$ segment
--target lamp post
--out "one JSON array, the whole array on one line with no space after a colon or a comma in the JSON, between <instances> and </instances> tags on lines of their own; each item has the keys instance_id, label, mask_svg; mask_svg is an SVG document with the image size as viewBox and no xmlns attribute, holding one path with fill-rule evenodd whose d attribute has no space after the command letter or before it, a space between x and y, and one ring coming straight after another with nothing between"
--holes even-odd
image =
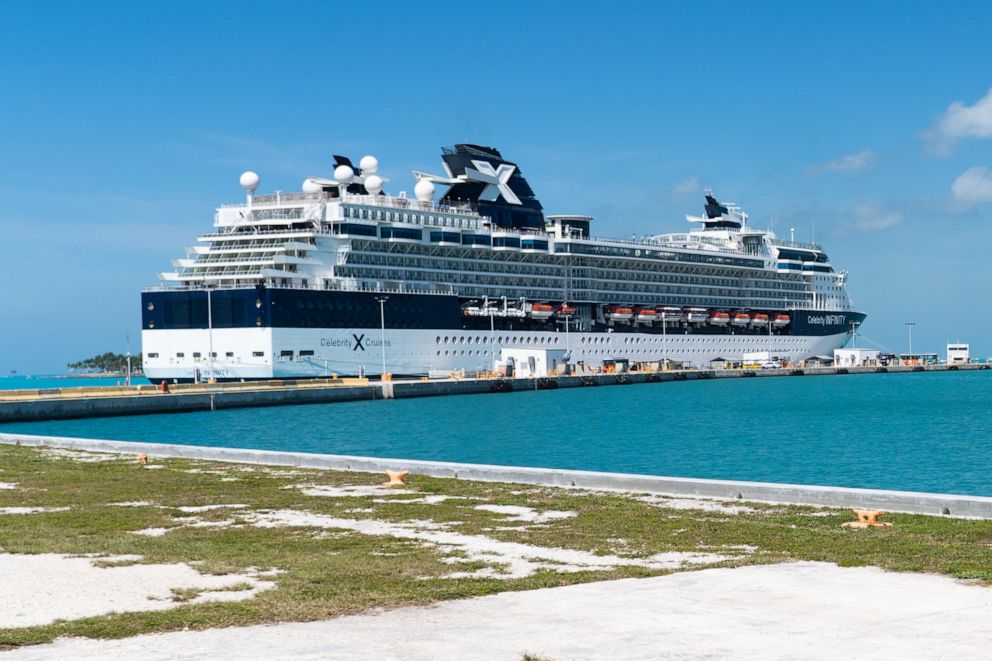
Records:
<instances>
[{"instance_id":1,"label":"lamp post","mask_svg":"<svg viewBox=\"0 0 992 661\"><path fill-rule=\"evenodd\" d=\"M131 385L131 377L132 367L131 360L132 356L131 352L129 336L129 332L126 333L127 357L126 387Z\"/></svg>"},{"instance_id":2,"label":"lamp post","mask_svg":"<svg viewBox=\"0 0 992 661\"><path fill-rule=\"evenodd\" d=\"M908 336L909 354L912 354L912 327L916 325L915 322L905 322L905 326L907 327L908 331Z\"/></svg>"},{"instance_id":3,"label":"lamp post","mask_svg":"<svg viewBox=\"0 0 992 661\"><path fill-rule=\"evenodd\" d=\"M487 304L487 309L490 319L490 354L491 360L490 371L495 373L496 369L495 338L494 322L495 312L495 308Z\"/></svg>"},{"instance_id":4,"label":"lamp post","mask_svg":"<svg viewBox=\"0 0 992 661\"><path fill-rule=\"evenodd\" d=\"M215 377L213 355L212 330L212 310L211 289L207 285L208 338L208 365L210 376L209 383L215 383Z\"/></svg>"},{"instance_id":5,"label":"lamp post","mask_svg":"<svg viewBox=\"0 0 992 661\"><path fill-rule=\"evenodd\" d=\"M384 303L388 300L389 296L379 296L375 298L380 303L381 334L380 341L382 368L380 379L385 380L386 370L385 345L385 333L384 310Z\"/></svg>"},{"instance_id":6,"label":"lamp post","mask_svg":"<svg viewBox=\"0 0 992 661\"><path fill-rule=\"evenodd\" d=\"M664 311L662 311L663 344L662 359L662 370L666 372L668 371L668 363L667 354L668 350L667 341L667 324Z\"/></svg>"}]
</instances>

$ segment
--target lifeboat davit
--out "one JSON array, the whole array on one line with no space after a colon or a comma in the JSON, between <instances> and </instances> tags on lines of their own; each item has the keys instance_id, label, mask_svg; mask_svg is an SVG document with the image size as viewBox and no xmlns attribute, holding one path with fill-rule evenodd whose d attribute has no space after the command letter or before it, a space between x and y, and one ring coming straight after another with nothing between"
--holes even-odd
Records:
<instances>
[{"instance_id":1,"label":"lifeboat davit","mask_svg":"<svg viewBox=\"0 0 992 661\"><path fill-rule=\"evenodd\" d=\"M658 315L656 309L647 308L643 308L637 311L637 320L640 322L652 322L658 319Z\"/></svg>"},{"instance_id":2,"label":"lifeboat davit","mask_svg":"<svg viewBox=\"0 0 992 661\"><path fill-rule=\"evenodd\" d=\"M779 313L781 314L776 314L773 321L773 325L778 328L784 327L790 323L790 318L788 315Z\"/></svg>"},{"instance_id":3,"label":"lifeboat davit","mask_svg":"<svg viewBox=\"0 0 992 661\"><path fill-rule=\"evenodd\" d=\"M735 326L747 326L750 321L750 315L747 313L739 312L734 315L731 323Z\"/></svg>"},{"instance_id":4,"label":"lifeboat davit","mask_svg":"<svg viewBox=\"0 0 992 661\"><path fill-rule=\"evenodd\" d=\"M708 318L708 314L706 308L690 307L685 309L686 317L690 323L702 323L706 322Z\"/></svg>"},{"instance_id":5,"label":"lifeboat davit","mask_svg":"<svg viewBox=\"0 0 992 661\"><path fill-rule=\"evenodd\" d=\"M756 327L761 326L763 327L768 325L769 321L769 315L762 313L754 314L751 320L751 324Z\"/></svg>"},{"instance_id":6,"label":"lifeboat davit","mask_svg":"<svg viewBox=\"0 0 992 661\"><path fill-rule=\"evenodd\" d=\"M616 305L612 306L608 306L605 310L605 318L612 321L630 321L633 317L633 308Z\"/></svg>"},{"instance_id":7,"label":"lifeboat davit","mask_svg":"<svg viewBox=\"0 0 992 661\"><path fill-rule=\"evenodd\" d=\"M728 312L718 311L712 314L709 318L709 323L713 325L722 326L727 326L730 322L730 316Z\"/></svg>"},{"instance_id":8,"label":"lifeboat davit","mask_svg":"<svg viewBox=\"0 0 992 661\"><path fill-rule=\"evenodd\" d=\"M566 304L563 304L555 306L554 311L557 316L564 317L573 316L577 311L575 307L570 306Z\"/></svg>"},{"instance_id":9,"label":"lifeboat davit","mask_svg":"<svg viewBox=\"0 0 992 661\"><path fill-rule=\"evenodd\" d=\"M551 317L553 313L553 309L551 305L539 303L535 303L530 306L529 314L533 319L540 320L545 320Z\"/></svg>"},{"instance_id":10,"label":"lifeboat davit","mask_svg":"<svg viewBox=\"0 0 992 661\"><path fill-rule=\"evenodd\" d=\"M663 307L661 310L661 316L662 320L669 323L676 322L680 322L685 320L685 316L681 308L675 307Z\"/></svg>"}]
</instances>

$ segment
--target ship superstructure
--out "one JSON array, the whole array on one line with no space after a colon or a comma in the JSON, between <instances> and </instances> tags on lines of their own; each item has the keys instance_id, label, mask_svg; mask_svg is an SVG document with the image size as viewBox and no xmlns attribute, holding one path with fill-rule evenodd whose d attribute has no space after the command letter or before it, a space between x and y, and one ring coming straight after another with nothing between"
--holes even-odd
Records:
<instances>
[{"instance_id":1,"label":"ship superstructure","mask_svg":"<svg viewBox=\"0 0 992 661\"><path fill-rule=\"evenodd\" d=\"M853 310L846 292L847 273L835 271L819 244L779 240L772 232L751 228L744 211L707 193L702 217L687 216L693 230L629 240L594 238L592 216L546 214L519 167L492 148L462 143L442 152L444 175L415 172L414 197L386 195L375 157L364 157L357 167L347 157L335 156L334 178L307 178L300 193L256 195L260 178L250 171L241 176L247 200L217 209L212 233L201 235L171 272L159 274L163 284L142 293L144 370L152 380L298 378L342 374L391 374L416 375L492 369L502 347L563 348L576 368L597 368L606 360L671 361L701 367L716 359L737 360L746 352L767 351L795 362L842 346L866 315ZM447 187L436 201L438 186Z\"/></svg>"}]
</instances>

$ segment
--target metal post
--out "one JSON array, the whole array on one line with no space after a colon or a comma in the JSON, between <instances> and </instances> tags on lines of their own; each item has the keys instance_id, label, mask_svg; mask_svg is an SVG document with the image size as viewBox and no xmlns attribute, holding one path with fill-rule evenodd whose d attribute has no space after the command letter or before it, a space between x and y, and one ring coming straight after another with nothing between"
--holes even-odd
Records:
<instances>
[{"instance_id":1,"label":"metal post","mask_svg":"<svg viewBox=\"0 0 992 661\"><path fill-rule=\"evenodd\" d=\"M211 289L207 286L208 327L208 364L210 375L209 383L213 383L216 381L215 377L213 355L212 330L212 310Z\"/></svg>"},{"instance_id":2,"label":"metal post","mask_svg":"<svg viewBox=\"0 0 992 661\"><path fill-rule=\"evenodd\" d=\"M382 369L380 379L384 380L386 373L385 341L384 303L388 300L389 296L381 296L376 298L380 305L381 327L381 351Z\"/></svg>"},{"instance_id":3,"label":"metal post","mask_svg":"<svg viewBox=\"0 0 992 661\"><path fill-rule=\"evenodd\" d=\"M662 367L663 371L668 371L667 358L667 353L668 349L667 344L667 327L665 318L664 314L666 313L662 312L663 336L663 348Z\"/></svg>"},{"instance_id":4,"label":"metal post","mask_svg":"<svg viewBox=\"0 0 992 661\"><path fill-rule=\"evenodd\" d=\"M912 327L915 326L915 322L904 322L908 330L909 354L913 354L912 347Z\"/></svg>"},{"instance_id":5,"label":"metal post","mask_svg":"<svg viewBox=\"0 0 992 661\"><path fill-rule=\"evenodd\" d=\"M126 387L131 385L131 374L132 370L131 363L131 359L132 355L131 352L129 336L129 331L126 334L127 358Z\"/></svg>"},{"instance_id":6,"label":"metal post","mask_svg":"<svg viewBox=\"0 0 992 661\"><path fill-rule=\"evenodd\" d=\"M491 364L490 368L492 372L496 372L495 336L494 323L495 309L491 306L486 305L489 313L491 330L490 345Z\"/></svg>"},{"instance_id":7,"label":"metal post","mask_svg":"<svg viewBox=\"0 0 992 661\"><path fill-rule=\"evenodd\" d=\"M569 328L570 316L572 315L566 312L565 316L565 324L566 346L566 353L570 352L570 343ZM563 304L564 306L568 304Z\"/></svg>"}]
</instances>

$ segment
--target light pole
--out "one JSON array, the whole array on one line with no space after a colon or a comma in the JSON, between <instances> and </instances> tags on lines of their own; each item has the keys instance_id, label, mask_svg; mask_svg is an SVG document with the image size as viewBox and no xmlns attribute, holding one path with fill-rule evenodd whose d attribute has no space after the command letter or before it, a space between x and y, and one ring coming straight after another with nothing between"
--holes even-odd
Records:
<instances>
[{"instance_id":1,"label":"light pole","mask_svg":"<svg viewBox=\"0 0 992 661\"><path fill-rule=\"evenodd\" d=\"M496 369L495 338L494 322L495 312L495 308L487 304L487 310L490 317L490 329L491 333L490 338L490 352L491 360L490 371L495 373Z\"/></svg>"},{"instance_id":2,"label":"light pole","mask_svg":"<svg viewBox=\"0 0 992 661\"><path fill-rule=\"evenodd\" d=\"M908 331L909 354L912 354L912 327L916 325L915 322L905 322L905 326L907 327Z\"/></svg>"},{"instance_id":3,"label":"light pole","mask_svg":"<svg viewBox=\"0 0 992 661\"><path fill-rule=\"evenodd\" d=\"M381 329L381 351L382 369L380 379L385 380L386 372L385 341L384 305L387 300L388 300L389 296L380 296L376 298L380 305Z\"/></svg>"},{"instance_id":4,"label":"light pole","mask_svg":"<svg viewBox=\"0 0 992 661\"><path fill-rule=\"evenodd\" d=\"M665 317L665 313L666 312L662 311L663 343L662 370L668 372L668 364L667 353L668 349L667 342L667 325Z\"/></svg>"},{"instance_id":5,"label":"light pole","mask_svg":"<svg viewBox=\"0 0 992 661\"><path fill-rule=\"evenodd\" d=\"M131 352L129 336L129 332L126 333L127 357L126 387L131 385L131 374L132 370L131 361L132 356Z\"/></svg>"},{"instance_id":6,"label":"light pole","mask_svg":"<svg viewBox=\"0 0 992 661\"><path fill-rule=\"evenodd\" d=\"M566 350L567 353L570 352L569 321L571 316L567 303L562 303L562 309L565 322Z\"/></svg>"},{"instance_id":7,"label":"light pole","mask_svg":"<svg viewBox=\"0 0 992 661\"><path fill-rule=\"evenodd\" d=\"M215 377L213 355L212 330L212 309L211 290L209 286L207 286L207 301L208 323L208 366L210 374L209 383L213 383L216 381Z\"/></svg>"}]
</instances>

